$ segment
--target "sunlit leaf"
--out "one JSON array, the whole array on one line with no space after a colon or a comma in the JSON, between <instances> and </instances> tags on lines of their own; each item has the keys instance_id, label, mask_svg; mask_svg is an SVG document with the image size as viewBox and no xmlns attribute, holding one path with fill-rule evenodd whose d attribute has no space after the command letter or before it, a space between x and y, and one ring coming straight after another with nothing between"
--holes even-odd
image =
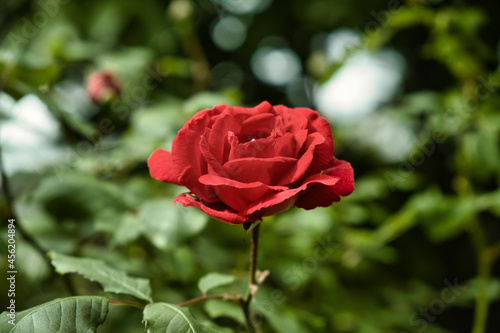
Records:
<instances>
[{"instance_id":1,"label":"sunlit leaf","mask_svg":"<svg viewBox=\"0 0 500 333\"><path fill-rule=\"evenodd\" d=\"M232 275L218 273L212 272L214 273L209 273L201 278L198 283L198 287L204 294L208 291L217 287L233 283L235 281L235 277Z\"/></svg>"},{"instance_id":2,"label":"sunlit leaf","mask_svg":"<svg viewBox=\"0 0 500 333\"><path fill-rule=\"evenodd\" d=\"M224 317L230 318L242 324L245 324L245 317L243 312L240 306L234 302L223 300L209 300L205 302L204 307L205 310L211 318L215 318Z\"/></svg>"}]
</instances>

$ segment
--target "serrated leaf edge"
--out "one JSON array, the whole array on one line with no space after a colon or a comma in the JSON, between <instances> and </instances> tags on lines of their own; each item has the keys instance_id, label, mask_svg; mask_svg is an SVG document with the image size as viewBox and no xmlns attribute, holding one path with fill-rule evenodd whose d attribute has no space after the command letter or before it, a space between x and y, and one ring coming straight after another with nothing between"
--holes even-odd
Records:
<instances>
[{"instance_id":1,"label":"serrated leaf edge","mask_svg":"<svg viewBox=\"0 0 500 333\"><path fill-rule=\"evenodd\" d=\"M52 306L52 305L57 303L61 304L63 302L74 299L77 301L80 299L85 298L101 298L101 302L103 300L107 300L109 305L109 299L105 297L101 296L69 296L71 297L59 298L55 299L45 303L40 304L36 306L22 311L28 311L26 315L13 326L11 330L9 330L9 333L13 331L17 326L21 324L22 321L30 316L34 313L38 312L39 311L44 308L41 306ZM109 308L107 312L106 310L106 315L104 319L105 320L106 319L109 312ZM35 309L33 309L37 307L41 307L42 308ZM96 328L102 324L101 322Z\"/></svg>"},{"instance_id":2,"label":"serrated leaf edge","mask_svg":"<svg viewBox=\"0 0 500 333\"><path fill-rule=\"evenodd\" d=\"M118 293L119 294L127 294L133 296L143 296L138 298L151 302L152 298L141 291L135 288L131 288L130 286L124 285L115 276L111 275L111 280L119 285L124 287L124 289L129 290L133 292L137 292L136 294L132 294L114 290L114 288L108 288L103 285L103 283L95 279L90 278L76 270L61 270L52 262L55 260L54 255L62 255L58 253L51 250L48 255L51 259L51 262L55 269L59 274L76 273L82 276L86 279L90 281L94 281L99 283L105 291ZM126 272L120 271L110 266L104 261L100 259L90 258L83 258L67 256L74 259L85 259L94 261L102 264L114 270L119 271L120 275L128 278L137 279L143 279L149 281L148 279L141 278L129 276ZM101 272L105 272L100 269L98 270ZM65 254L61 256L66 256Z\"/></svg>"}]
</instances>

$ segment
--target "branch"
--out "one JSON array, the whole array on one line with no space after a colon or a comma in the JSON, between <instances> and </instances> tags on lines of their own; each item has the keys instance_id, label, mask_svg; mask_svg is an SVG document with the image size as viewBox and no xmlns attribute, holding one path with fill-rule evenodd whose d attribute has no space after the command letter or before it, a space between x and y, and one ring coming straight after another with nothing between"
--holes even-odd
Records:
<instances>
[{"instance_id":1,"label":"branch","mask_svg":"<svg viewBox=\"0 0 500 333\"><path fill-rule=\"evenodd\" d=\"M218 294L214 295L206 295L191 299L177 304L179 306L183 307L196 303L204 301L211 299L215 299L230 300L239 301L241 300L241 296L239 295L225 294Z\"/></svg>"},{"instance_id":2,"label":"branch","mask_svg":"<svg viewBox=\"0 0 500 333\"><path fill-rule=\"evenodd\" d=\"M482 333L486 332L486 326L489 308L488 290L488 286L491 276L491 266L492 262L488 257L488 251L486 239L484 232L478 220L475 217L471 222L471 227L470 232L473 243L476 249L476 253L479 285L478 295L476 299L474 319L472 333Z\"/></svg>"},{"instance_id":3,"label":"branch","mask_svg":"<svg viewBox=\"0 0 500 333\"><path fill-rule=\"evenodd\" d=\"M118 301L111 299L109 299L109 303L113 305L120 306L128 306L144 309L146 305L145 304L131 301Z\"/></svg>"}]
</instances>

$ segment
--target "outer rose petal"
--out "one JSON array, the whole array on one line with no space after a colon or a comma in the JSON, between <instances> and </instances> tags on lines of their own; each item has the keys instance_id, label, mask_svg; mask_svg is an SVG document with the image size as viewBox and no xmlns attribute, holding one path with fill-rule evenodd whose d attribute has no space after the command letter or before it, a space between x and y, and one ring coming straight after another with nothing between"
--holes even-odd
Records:
<instances>
[{"instance_id":1,"label":"outer rose petal","mask_svg":"<svg viewBox=\"0 0 500 333\"><path fill-rule=\"evenodd\" d=\"M235 211L229 207L221 203L209 203L199 199L198 200L192 197L189 194L185 193L178 196L174 201L175 203L179 203L186 207L190 206L198 209L202 211L208 215L222 222L230 224L242 224L248 222L254 222L261 219L258 217L241 216Z\"/></svg>"},{"instance_id":2,"label":"outer rose petal","mask_svg":"<svg viewBox=\"0 0 500 333\"><path fill-rule=\"evenodd\" d=\"M339 182L334 186L339 195L344 196L350 195L354 190L354 179L353 170L351 166L347 161L339 160L334 157L332 161L329 166L323 173L328 175L340 178Z\"/></svg>"},{"instance_id":3,"label":"outer rose petal","mask_svg":"<svg viewBox=\"0 0 500 333\"><path fill-rule=\"evenodd\" d=\"M340 180L336 177L319 174L311 177L298 188L291 189L276 193L263 198L258 202L250 204L247 208L240 212L239 214L264 216L273 215L283 211L293 206L301 193L302 192L307 190L316 184L320 184L326 186L333 186Z\"/></svg>"},{"instance_id":4,"label":"outer rose petal","mask_svg":"<svg viewBox=\"0 0 500 333\"><path fill-rule=\"evenodd\" d=\"M181 185L174 170L171 153L165 150L161 149L157 149L148 159L148 166L152 177L159 180L177 185Z\"/></svg>"},{"instance_id":5,"label":"outer rose petal","mask_svg":"<svg viewBox=\"0 0 500 333\"><path fill-rule=\"evenodd\" d=\"M207 174L200 177L200 182L214 189L221 201L228 206L238 211L240 211L246 207L249 202L253 202L260 201L261 198L273 193L280 191L287 190L287 187L275 186L269 186L259 182L244 183L215 175L211 175Z\"/></svg>"},{"instance_id":6,"label":"outer rose petal","mask_svg":"<svg viewBox=\"0 0 500 333\"><path fill-rule=\"evenodd\" d=\"M216 195L199 183L198 178L203 174L207 173L207 163L202 154L199 148L200 137L205 133L206 128L210 126L220 115L225 109L221 106L212 110L209 109L201 111L191 118L178 133L172 144L172 157L173 163L179 182L190 190L197 196L206 201L213 202L217 201Z\"/></svg>"},{"instance_id":7,"label":"outer rose petal","mask_svg":"<svg viewBox=\"0 0 500 333\"><path fill-rule=\"evenodd\" d=\"M324 169L329 163L334 152L334 142L331 127L328 121L324 118L319 116L319 113L309 108L296 108L290 109L282 105L274 106L281 114L288 114L290 118L287 121L292 124L298 120L295 119L300 119L306 123L306 127L310 133L320 133L325 139L324 143L316 147L314 153L314 157L308 170L306 176L314 175Z\"/></svg>"},{"instance_id":8,"label":"outer rose petal","mask_svg":"<svg viewBox=\"0 0 500 333\"><path fill-rule=\"evenodd\" d=\"M339 180L332 185L328 185L320 183L316 183L308 187L307 192L300 196L295 205L300 208L308 210L318 207L325 207L330 206L333 202L340 201L340 196L346 196L353 192L354 186L353 170L350 164L344 161L338 160L334 158L328 169L325 170L323 174L318 176L328 177ZM309 178L317 177L316 175Z\"/></svg>"},{"instance_id":9,"label":"outer rose petal","mask_svg":"<svg viewBox=\"0 0 500 333\"><path fill-rule=\"evenodd\" d=\"M313 162L316 151L325 141L324 137L318 133L311 133L307 138L305 144L307 147L305 151L295 165L289 170L285 173L283 173L281 178L278 183L278 185L285 185L293 183L297 181L303 177L305 173L309 170L310 166Z\"/></svg>"}]
</instances>

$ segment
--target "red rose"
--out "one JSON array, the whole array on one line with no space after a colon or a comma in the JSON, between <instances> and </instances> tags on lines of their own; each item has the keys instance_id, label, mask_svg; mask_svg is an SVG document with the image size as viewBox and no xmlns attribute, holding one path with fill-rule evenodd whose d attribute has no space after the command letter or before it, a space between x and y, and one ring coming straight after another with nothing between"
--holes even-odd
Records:
<instances>
[{"instance_id":1,"label":"red rose","mask_svg":"<svg viewBox=\"0 0 500 333\"><path fill-rule=\"evenodd\" d=\"M348 162L338 160L333 156L334 146L331 128L327 120L319 116L317 112L306 108L288 108L282 105L272 106L266 101L253 108L235 107L220 105L199 112L184 125L173 142L172 153L158 148L148 160L151 176L159 180L187 187L192 192L181 194L174 201L185 206L192 206L223 222L234 224L259 221L262 216L274 215L295 206L310 209L320 206L325 207L354 191L353 170Z\"/></svg>"}]
</instances>

